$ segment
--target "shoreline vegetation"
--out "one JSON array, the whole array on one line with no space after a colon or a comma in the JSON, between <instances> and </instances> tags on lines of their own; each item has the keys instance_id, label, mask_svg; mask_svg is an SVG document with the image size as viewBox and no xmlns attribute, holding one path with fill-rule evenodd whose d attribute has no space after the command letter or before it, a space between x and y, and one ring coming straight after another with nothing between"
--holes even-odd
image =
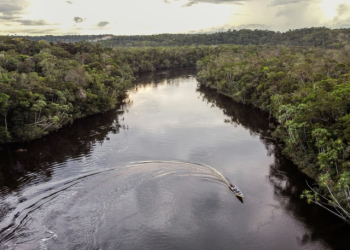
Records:
<instances>
[{"instance_id":1,"label":"shoreline vegetation","mask_svg":"<svg viewBox=\"0 0 350 250\"><path fill-rule=\"evenodd\" d=\"M229 46L221 46L219 54L208 56L198 62L198 81L205 86L213 88L238 102L251 105L268 112L278 121L278 126L273 128L272 136L277 139L279 146L284 154L290 158L303 172L317 181L320 187L303 192L302 197L325 208L329 205L335 209L338 216L349 222L350 218L350 163L349 159L350 149L350 46L338 49L327 49L315 47L261 46Z\"/></svg>"},{"instance_id":2,"label":"shoreline vegetation","mask_svg":"<svg viewBox=\"0 0 350 250\"><path fill-rule=\"evenodd\" d=\"M135 74L160 69L178 68L196 66L197 61L210 53L214 49L207 46L174 47L158 48L105 48L98 44L92 44L87 42L73 43L60 43L55 44L44 41L37 42L21 38L14 39L3 37L0 40L0 143L27 141L42 137L52 131L59 129L65 124L86 116L107 111L114 108L123 98L135 79Z\"/></svg>"},{"instance_id":3,"label":"shoreline vegetation","mask_svg":"<svg viewBox=\"0 0 350 250\"><path fill-rule=\"evenodd\" d=\"M77 43L60 43L60 37L46 41L31 37L0 37L0 144L18 141L29 141L47 134L79 118L106 111L115 107L132 85L137 73L165 69L197 66L199 71L197 77L200 83L231 97L235 101L251 105L268 112L278 121L278 126L271 127L272 135L278 142L283 151L302 171L316 180L319 186L313 187L303 193L302 197L327 209L330 207L337 215L346 221L350 222L350 38L350 29L309 28L284 32L253 30L228 31L211 34L168 34L149 36L113 36L108 39L92 43L78 40L83 38L73 36ZM70 42L70 36L62 36L61 40ZM88 40L97 40L92 36L88 36Z\"/></svg>"}]
</instances>

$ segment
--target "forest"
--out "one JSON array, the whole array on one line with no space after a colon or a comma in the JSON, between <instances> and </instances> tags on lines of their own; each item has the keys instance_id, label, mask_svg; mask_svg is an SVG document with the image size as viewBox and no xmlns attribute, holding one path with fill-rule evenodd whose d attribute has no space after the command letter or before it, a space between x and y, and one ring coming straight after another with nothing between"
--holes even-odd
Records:
<instances>
[{"instance_id":1,"label":"forest","mask_svg":"<svg viewBox=\"0 0 350 250\"><path fill-rule=\"evenodd\" d=\"M288 156L306 174L317 180L320 188L304 192L303 197L322 206L330 205L336 209L339 216L346 220L350 221L350 114L350 45L337 49L326 49L318 47L268 46L231 46L223 46L214 54L209 55L198 62L198 73L197 78L202 84L215 89L241 103L252 105L268 112L278 123L278 127L272 126L272 135L277 141L284 154Z\"/></svg>"},{"instance_id":2,"label":"forest","mask_svg":"<svg viewBox=\"0 0 350 250\"><path fill-rule=\"evenodd\" d=\"M350 39L350 29L331 29L323 27L315 27L311 28L307 28L291 30L284 32L278 32L266 30L251 30L247 29L237 30L229 30L225 32L219 32L208 34L169 34L147 35L120 36L110 35L78 35L56 36L49 35L43 36L10 37L13 38L26 38L35 41L45 40L49 42L73 42L90 41L99 43L104 46L109 47L118 47L122 46L133 47L151 47L174 46L209 45L221 45L225 44L248 45L282 45L305 46L318 46L328 48L335 48L344 47Z\"/></svg>"},{"instance_id":3,"label":"forest","mask_svg":"<svg viewBox=\"0 0 350 250\"><path fill-rule=\"evenodd\" d=\"M34 41L27 38L0 37L0 143L33 140L72 122L76 119L112 109L122 100L138 73L171 68L197 66L198 71L197 79L202 84L215 89L236 101L257 107L268 112L276 120L278 125L271 124L272 135L285 155L289 157L302 171L317 181L318 186L304 192L303 197L327 209L330 205L339 217L350 222L350 55L350 29L309 28L289 31L283 33L263 30L233 30L211 34L166 34L150 36L114 36L110 39L96 42L63 43L59 39Z\"/></svg>"},{"instance_id":4,"label":"forest","mask_svg":"<svg viewBox=\"0 0 350 250\"><path fill-rule=\"evenodd\" d=\"M14 35L16 36L10 36L10 38L23 38L28 39L34 41L39 41L44 40L50 42L55 42L53 43L60 42L71 43L87 41L93 42L96 41L100 41L105 39L109 39L113 37L113 35L109 34L102 34L100 35L67 35L57 36L51 35L31 36L20 36Z\"/></svg>"},{"instance_id":5,"label":"forest","mask_svg":"<svg viewBox=\"0 0 350 250\"><path fill-rule=\"evenodd\" d=\"M329 48L334 48L343 47L350 39L350 29L331 29L323 27L319 28L308 28L292 30L285 32L278 32L266 30L251 30L247 29L237 30L229 30L225 32L220 32L209 34L165 34L146 36L115 36L110 39L99 42L105 46L113 47L118 46L174 46L197 45L221 45L225 44L246 45L282 45L305 46L319 46Z\"/></svg>"},{"instance_id":6,"label":"forest","mask_svg":"<svg viewBox=\"0 0 350 250\"><path fill-rule=\"evenodd\" d=\"M19 141L26 141L38 138L71 122L78 118L112 109L125 95L127 89L131 87L136 73L171 68L195 66L197 61L210 53L213 48L200 46L196 47L138 48L105 48L98 44L93 44L85 42L75 43L49 43L43 40L38 42L20 38L12 39L4 36L0 41L0 143Z\"/></svg>"}]
</instances>

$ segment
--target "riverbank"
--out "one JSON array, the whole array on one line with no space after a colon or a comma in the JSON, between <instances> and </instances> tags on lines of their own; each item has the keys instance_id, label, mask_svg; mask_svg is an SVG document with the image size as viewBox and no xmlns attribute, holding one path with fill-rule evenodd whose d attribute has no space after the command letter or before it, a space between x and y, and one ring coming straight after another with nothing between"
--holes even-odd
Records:
<instances>
[{"instance_id":1,"label":"riverbank","mask_svg":"<svg viewBox=\"0 0 350 250\"><path fill-rule=\"evenodd\" d=\"M137 85L128 91L130 103L114 110L80 119L68 126L37 140L19 145L26 152L17 152L15 145L6 146L0 153L0 212L0 248L15 246L19 248L41 248L44 238L47 249L82 249L92 249L97 247L135 249L157 249L170 244L176 248L209 249L221 248L228 249L233 246L238 249L252 248L277 250L282 249L313 249L324 250L349 248L349 226L328 212L314 205L308 205L300 196L308 178L298 170L296 166L282 156L271 141L263 138L268 134L269 124L268 114L250 106L237 103L226 97L199 85L195 78L195 72L188 69L144 74L137 81ZM211 175L204 174L196 164L211 166L240 188L246 197L242 204L222 182ZM168 163L165 165L150 165L154 161ZM173 162L184 162L182 166L174 167ZM205 239L211 239L209 247Z\"/></svg>"},{"instance_id":2,"label":"riverbank","mask_svg":"<svg viewBox=\"0 0 350 250\"><path fill-rule=\"evenodd\" d=\"M302 171L317 180L320 187L316 192L321 191L329 195L326 200L312 192L305 191L304 195L309 201L322 205L330 205L340 210L340 214L348 221L350 217L350 196L349 187L350 183L349 140L350 124L349 120L350 102L350 70L349 51L345 49L333 50L321 50L317 48L313 48L241 46L229 46L218 56L209 56L198 62L199 70L197 78L204 85L214 88L238 102L251 105L268 112L278 121L279 125L273 129L273 136L282 142L283 153L289 157Z\"/></svg>"},{"instance_id":3,"label":"riverbank","mask_svg":"<svg viewBox=\"0 0 350 250\"><path fill-rule=\"evenodd\" d=\"M15 142L29 141L46 135L77 119L94 114L101 113L114 108L125 96L127 90L132 87L135 80L135 74L163 69L195 66L199 59L209 54L212 48L208 46L153 48L104 48L98 45L85 42L77 43L50 43L43 41L37 42L19 38L0 37L0 144Z\"/></svg>"}]
</instances>

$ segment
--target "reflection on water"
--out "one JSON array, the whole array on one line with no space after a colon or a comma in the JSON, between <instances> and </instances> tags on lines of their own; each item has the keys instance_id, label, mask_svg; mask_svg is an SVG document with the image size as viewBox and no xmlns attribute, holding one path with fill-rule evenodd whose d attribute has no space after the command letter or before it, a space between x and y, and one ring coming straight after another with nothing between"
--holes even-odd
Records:
<instances>
[{"instance_id":1,"label":"reflection on water","mask_svg":"<svg viewBox=\"0 0 350 250\"><path fill-rule=\"evenodd\" d=\"M1 146L0 155L0 249L14 249L16 245L21 249L45 248L52 249L74 248L81 249L179 249L350 249L350 228L332 215L315 206L309 205L298 197L306 186L306 176L298 172L295 166L283 157L269 137L269 120L267 115L256 109L236 103L212 90L199 86L194 77L194 69L158 72L141 76L138 84L129 94L129 99L119 109L79 120L55 133L30 143ZM217 176L202 172L200 163L212 167L241 189L245 196L244 203L240 203ZM154 163L129 166L139 161L164 161L190 162L198 164L180 163L164 163L160 166Z\"/></svg>"},{"instance_id":2,"label":"reflection on water","mask_svg":"<svg viewBox=\"0 0 350 250\"><path fill-rule=\"evenodd\" d=\"M9 145L1 147L0 155L1 159L1 184L2 188L8 188L15 190L21 186L35 182L44 182L49 181L53 170L52 165L59 167L59 164L64 163L69 159L73 159L88 156L95 145L102 144L107 139L109 133L117 134L122 126L119 124L117 112L113 111L109 111L102 115L97 115L78 120L71 126L64 127L60 131L30 143Z\"/></svg>"},{"instance_id":3,"label":"reflection on water","mask_svg":"<svg viewBox=\"0 0 350 250\"><path fill-rule=\"evenodd\" d=\"M308 189L306 182L313 183L312 180L300 172L294 164L284 157L269 136L268 114L265 114L265 119L261 119L262 112L252 107L234 102L229 98L214 91L200 85L197 90L202 93L203 99L222 109L224 113L230 117L226 122L242 125L250 130L253 135L255 133L260 135L260 140L264 143L268 155L274 156L274 161L270 166L268 177L269 181L274 187L274 198L279 201L282 208L297 220L302 222L309 231L301 236L297 236L297 241L303 246L308 247L308 244L312 244L318 241L327 242L331 248L338 249L349 249L350 243L348 240L350 227L327 212L323 209L313 204L309 205L305 201L300 199L300 195L304 189Z\"/></svg>"}]
</instances>

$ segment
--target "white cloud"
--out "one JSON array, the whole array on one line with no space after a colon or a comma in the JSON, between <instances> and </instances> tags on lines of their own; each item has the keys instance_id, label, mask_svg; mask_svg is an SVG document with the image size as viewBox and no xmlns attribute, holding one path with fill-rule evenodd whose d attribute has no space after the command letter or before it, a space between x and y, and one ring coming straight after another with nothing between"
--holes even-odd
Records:
<instances>
[{"instance_id":1,"label":"white cloud","mask_svg":"<svg viewBox=\"0 0 350 250\"><path fill-rule=\"evenodd\" d=\"M98 23L97 26L101 28L102 28L108 25L110 23L106 21L102 21Z\"/></svg>"},{"instance_id":2,"label":"white cloud","mask_svg":"<svg viewBox=\"0 0 350 250\"><path fill-rule=\"evenodd\" d=\"M34 32L29 26L36 26L35 31L40 33L41 28L43 33L58 34L98 34L107 32L118 35L171 33L204 32L213 32L217 30L238 29L246 28L253 29L268 29L284 31L290 29L319 26L350 28L350 13L349 0L146 0L130 0L126 1L118 0L113 1L105 0L1 0L0 7L0 34L16 33L27 34ZM22 27L27 26L27 30Z\"/></svg>"},{"instance_id":3,"label":"white cloud","mask_svg":"<svg viewBox=\"0 0 350 250\"><path fill-rule=\"evenodd\" d=\"M29 1L25 0L1 0L0 7L0 19L10 20L14 18L16 18L20 15L23 14L30 3Z\"/></svg>"}]
</instances>

